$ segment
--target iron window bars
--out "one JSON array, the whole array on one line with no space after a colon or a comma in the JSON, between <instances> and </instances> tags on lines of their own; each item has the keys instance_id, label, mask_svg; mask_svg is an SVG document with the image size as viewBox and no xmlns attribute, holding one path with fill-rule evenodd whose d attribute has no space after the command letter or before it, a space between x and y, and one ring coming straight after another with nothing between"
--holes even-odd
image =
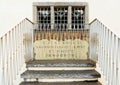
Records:
<instances>
[{"instance_id":1,"label":"iron window bars","mask_svg":"<svg viewBox=\"0 0 120 85\"><path fill-rule=\"evenodd\" d=\"M58 30L66 30L67 29L68 17L68 7L55 7L54 10L54 24L55 22L54 28Z\"/></svg>"},{"instance_id":2,"label":"iron window bars","mask_svg":"<svg viewBox=\"0 0 120 85\"><path fill-rule=\"evenodd\" d=\"M77 29L75 30L79 29L83 29L85 26L85 12L84 7L72 7L72 15L71 19L72 23L72 29Z\"/></svg>"},{"instance_id":3,"label":"iron window bars","mask_svg":"<svg viewBox=\"0 0 120 85\"><path fill-rule=\"evenodd\" d=\"M68 29L69 26L68 26L68 7L54 7L54 29L57 30L64 30ZM69 24L70 25L71 25L72 30L77 30L86 28L85 27L85 7L72 7L71 10L72 14L71 12L71 24ZM50 7L38 7L38 28L41 30L50 30L51 28L51 11Z\"/></svg>"},{"instance_id":4,"label":"iron window bars","mask_svg":"<svg viewBox=\"0 0 120 85\"><path fill-rule=\"evenodd\" d=\"M39 7L38 10L38 25L39 29L44 29L49 30L51 27L51 14L50 7Z\"/></svg>"}]
</instances>

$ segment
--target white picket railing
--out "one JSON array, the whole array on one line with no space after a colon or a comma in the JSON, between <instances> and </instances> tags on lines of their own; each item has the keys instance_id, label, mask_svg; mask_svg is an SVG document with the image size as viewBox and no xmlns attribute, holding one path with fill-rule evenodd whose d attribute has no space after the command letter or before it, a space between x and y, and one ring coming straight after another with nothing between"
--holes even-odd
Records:
<instances>
[{"instance_id":1,"label":"white picket railing","mask_svg":"<svg viewBox=\"0 0 120 85\"><path fill-rule=\"evenodd\" d=\"M103 24L98 20L96 18L94 21L90 23L90 58L98 63L98 65L101 69L102 74L105 76L105 79L108 85L120 85L120 62L119 64L120 60L120 38L119 38Z\"/></svg>"},{"instance_id":2,"label":"white picket railing","mask_svg":"<svg viewBox=\"0 0 120 85\"><path fill-rule=\"evenodd\" d=\"M21 69L25 63L25 61L28 61L31 57L31 60L33 56L32 52L33 53L31 48L34 48L32 47L33 37L32 39L33 33L33 23L29 20L26 18L17 25L11 30L3 36L0 39L0 68L1 72L0 79L2 79L2 81L0 85L16 85L16 83L19 77L16 76L18 76Z\"/></svg>"}]
</instances>

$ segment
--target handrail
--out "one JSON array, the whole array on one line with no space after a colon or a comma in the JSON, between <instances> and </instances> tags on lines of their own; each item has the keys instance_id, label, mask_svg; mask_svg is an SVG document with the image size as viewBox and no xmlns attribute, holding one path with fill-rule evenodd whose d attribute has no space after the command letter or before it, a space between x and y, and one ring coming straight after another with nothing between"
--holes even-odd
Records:
<instances>
[{"instance_id":1,"label":"handrail","mask_svg":"<svg viewBox=\"0 0 120 85\"><path fill-rule=\"evenodd\" d=\"M103 24L97 19L96 19L91 23L90 24L90 58L98 63L98 65L101 69L102 74L104 75L108 85L120 85L120 62L119 64L120 58L120 38L119 38L111 31Z\"/></svg>"},{"instance_id":2,"label":"handrail","mask_svg":"<svg viewBox=\"0 0 120 85\"><path fill-rule=\"evenodd\" d=\"M28 57L29 55L27 54L31 53L29 54L33 53L31 48L32 48L32 42L33 38L32 40L33 28L33 23L28 19L26 18L23 20L11 30L3 36L0 39L0 69L2 73L1 73L0 77L2 78L2 82L0 82L1 83L0 85L18 85L17 83L20 81L17 81L19 77L18 76L20 73L20 71L25 63L25 61L29 60L30 59L26 59L26 55ZM30 41L28 42L27 40L29 39ZM29 45L29 44L31 44L30 48ZM33 57L31 56L30 56L31 58Z\"/></svg>"}]
</instances>

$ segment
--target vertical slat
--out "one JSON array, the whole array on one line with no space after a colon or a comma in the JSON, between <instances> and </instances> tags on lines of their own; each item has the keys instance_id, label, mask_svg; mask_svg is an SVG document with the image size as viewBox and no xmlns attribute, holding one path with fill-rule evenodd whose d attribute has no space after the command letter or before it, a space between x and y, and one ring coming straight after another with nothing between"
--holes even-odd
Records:
<instances>
[{"instance_id":1,"label":"vertical slat","mask_svg":"<svg viewBox=\"0 0 120 85\"><path fill-rule=\"evenodd\" d=\"M2 70L3 70L2 75L3 73L2 78L2 82L3 80L2 85L5 85L5 36L3 36L3 60L2 58L3 63Z\"/></svg>"},{"instance_id":2,"label":"vertical slat","mask_svg":"<svg viewBox=\"0 0 120 85\"><path fill-rule=\"evenodd\" d=\"M8 53L7 48L7 33L5 36L5 56L4 67L5 67L4 71L5 75L4 73L5 77L5 85L8 85L8 80L7 77L8 79L7 74L7 67L8 69L7 64L7 51Z\"/></svg>"},{"instance_id":3,"label":"vertical slat","mask_svg":"<svg viewBox=\"0 0 120 85\"><path fill-rule=\"evenodd\" d=\"M13 64L14 60L13 62L14 56L13 57L14 48L13 50L14 45L13 40L13 35L14 33L12 28L11 33L11 45L10 43L11 47L11 84L14 85L13 82L14 84L14 62Z\"/></svg>"},{"instance_id":4,"label":"vertical slat","mask_svg":"<svg viewBox=\"0 0 120 85\"><path fill-rule=\"evenodd\" d=\"M18 28L18 38L19 40L18 45L19 43L18 47L19 51L18 53L19 57L18 59L19 63L19 69L17 70L21 70L21 56L22 58L21 53L21 33L20 35L21 31L20 28L21 30L21 23L19 23Z\"/></svg>"},{"instance_id":5,"label":"vertical slat","mask_svg":"<svg viewBox=\"0 0 120 85\"><path fill-rule=\"evenodd\" d=\"M106 32L107 36L106 49L106 58L107 56L106 61L107 61L106 64L106 71L105 69L106 73L105 71L106 76L106 80L108 80L108 77L109 73L108 75L109 71L108 68L109 70L109 48L110 44L109 39L109 31L106 27L107 33Z\"/></svg>"},{"instance_id":6,"label":"vertical slat","mask_svg":"<svg viewBox=\"0 0 120 85\"><path fill-rule=\"evenodd\" d=\"M0 70L1 72L2 60L2 38L0 38Z\"/></svg>"},{"instance_id":7,"label":"vertical slat","mask_svg":"<svg viewBox=\"0 0 120 85\"><path fill-rule=\"evenodd\" d=\"M112 70L111 72L112 68L112 58L113 54L112 56L113 52L112 54L113 44L113 35L111 31L110 34L111 32L111 37L110 35L111 39L111 42L110 40L111 44L110 53L110 59L109 57L110 63L109 62L110 66L109 64L110 69L110 73L109 76L110 74L109 81L109 85L111 85L112 79Z\"/></svg>"},{"instance_id":8,"label":"vertical slat","mask_svg":"<svg viewBox=\"0 0 120 85\"><path fill-rule=\"evenodd\" d=\"M120 85L120 62L119 64L120 60L120 38L118 38L117 51L117 56L116 61L117 65L116 70L116 85Z\"/></svg>"},{"instance_id":9,"label":"vertical slat","mask_svg":"<svg viewBox=\"0 0 120 85\"><path fill-rule=\"evenodd\" d=\"M23 35L24 29L23 20L21 23L21 36L20 34L21 38L21 61L22 65L20 66L23 66L24 62L24 49L23 44L24 40L23 42Z\"/></svg>"},{"instance_id":10,"label":"vertical slat","mask_svg":"<svg viewBox=\"0 0 120 85\"><path fill-rule=\"evenodd\" d=\"M100 55L101 57L101 36L102 38L101 34L101 30L98 22L96 24L97 26L96 27L98 30L98 34L99 38L98 36L98 41L99 45L98 43L98 50L99 48L98 53L98 64L100 65L101 60Z\"/></svg>"},{"instance_id":11,"label":"vertical slat","mask_svg":"<svg viewBox=\"0 0 120 85\"><path fill-rule=\"evenodd\" d=\"M13 76L13 81L15 79L15 34L14 34L15 33L15 29L12 29L12 66L13 66L13 70L12 71L13 71L13 75L12 76ZM14 81L13 82L14 82Z\"/></svg>"},{"instance_id":12,"label":"vertical slat","mask_svg":"<svg viewBox=\"0 0 120 85\"><path fill-rule=\"evenodd\" d=\"M18 68L18 72L17 72L19 75L20 65L20 42L19 29L20 27L18 23L17 30L17 37L18 43L17 41L18 46L17 47L17 51L18 57L17 58Z\"/></svg>"},{"instance_id":13,"label":"vertical slat","mask_svg":"<svg viewBox=\"0 0 120 85\"><path fill-rule=\"evenodd\" d=\"M0 40L0 76L1 74L0 80L0 84L3 85L2 81L3 82L2 80L4 79L2 79L3 77L3 37L1 37Z\"/></svg>"},{"instance_id":14,"label":"vertical slat","mask_svg":"<svg viewBox=\"0 0 120 85\"><path fill-rule=\"evenodd\" d=\"M104 71L104 75L107 76L106 73L107 68L106 70L107 67L107 57L108 59L107 52L107 46L108 42L107 41L108 39L107 34L108 36L107 29L105 26L105 44L104 42L105 50L105 62L104 60L105 64L105 69L103 69Z\"/></svg>"},{"instance_id":15,"label":"vertical slat","mask_svg":"<svg viewBox=\"0 0 120 85\"><path fill-rule=\"evenodd\" d=\"M15 74L15 78L16 80L17 68L17 60L16 62L17 56L17 44L16 39L17 41L16 31L16 27L15 25L14 34L14 66Z\"/></svg>"},{"instance_id":16,"label":"vertical slat","mask_svg":"<svg viewBox=\"0 0 120 85\"><path fill-rule=\"evenodd\" d=\"M2 41L3 43L3 38L0 38L0 72L2 67L2 62L3 50L3 46Z\"/></svg>"},{"instance_id":17,"label":"vertical slat","mask_svg":"<svg viewBox=\"0 0 120 85\"><path fill-rule=\"evenodd\" d=\"M102 57L102 64L101 62L102 65L100 66L104 67L102 68L101 69L104 75L103 68L104 68L105 64L104 66L105 62L104 64L105 56L105 46L104 48L105 40L105 31L104 24L103 26L101 22L102 28L103 32L102 30L103 34L102 41L102 54L101 59Z\"/></svg>"},{"instance_id":18,"label":"vertical slat","mask_svg":"<svg viewBox=\"0 0 120 85\"><path fill-rule=\"evenodd\" d=\"M10 61L11 61L10 57L11 59L10 50L10 35L11 31L9 31L8 36L7 40L8 39L7 45L8 53L8 59L7 57L8 61L8 64L7 62L8 66L8 71L7 69L8 73L8 85L11 85L11 75L10 71L11 67L10 69L11 66Z\"/></svg>"},{"instance_id":19,"label":"vertical slat","mask_svg":"<svg viewBox=\"0 0 120 85\"><path fill-rule=\"evenodd\" d=\"M100 54L101 52L100 61L101 59L100 64L100 68L101 66L102 67L103 59L102 61L103 57L102 59L103 55L103 43L104 33L103 28L100 22L99 21L101 32L101 41L100 42L101 46L101 50ZM102 68L101 68L101 69L102 69Z\"/></svg>"}]
</instances>

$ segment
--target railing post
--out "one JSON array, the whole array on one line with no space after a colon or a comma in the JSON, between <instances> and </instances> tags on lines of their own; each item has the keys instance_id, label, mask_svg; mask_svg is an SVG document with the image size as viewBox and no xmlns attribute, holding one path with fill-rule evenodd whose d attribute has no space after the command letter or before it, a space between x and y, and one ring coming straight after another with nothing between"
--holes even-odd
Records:
<instances>
[{"instance_id":1,"label":"railing post","mask_svg":"<svg viewBox=\"0 0 120 85\"><path fill-rule=\"evenodd\" d=\"M107 56L106 61L106 68L105 72L106 76L106 80L108 80L108 77L109 73L108 75L109 71L108 73L109 69L108 71L109 67L109 48L110 44L109 39L110 34L109 36L109 31L106 27L107 34L106 32L107 35L106 40L107 38L106 42L107 40L106 45L106 58Z\"/></svg>"},{"instance_id":2,"label":"railing post","mask_svg":"<svg viewBox=\"0 0 120 85\"><path fill-rule=\"evenodd\" d=\"M7 41L8 43L7 38L7 33L5 36L5 43L4 41L5 45L5 57L4 66L5 67L4 70L5 75L4 73L5 77L5 85L8 85L8 81L7 72L8 67L7 66L7 52L8 54L7 47Z\"/></svg>"},{"instance_id":3,"label":"railing post","mask_svg":"<svg viewBox=\"0 0 120 85\"><path fill-rule=\"evenodd\" d=\"M3 76L2 77L3 73L2 75L3 72L3 66L2 68L3 62L3 38L1 36L0 41L0 85L2 85L3 80L2 82L3 78L2 80Z\"/></svg>"},{"instance_id":4,"label":"railing post","mask_svg":"<svg viewBox=\"0 0 120 85\"><path fill-rule=\"evenodd\" d=\"M7 44L8 48L8 78L9 80L8 85L11 85L11 75L12 77L11 72L11 39L10 41L11 35L10 37L11 31L9 31L8 36L8 40Z\"/></svg>"},{"instance_id":5,"label":"railing post","mask_svg":"<svg viewBox=\"0 0 120 85\"><path fill-rule=\"evenodd\" d=\"M13 29L12 28L11 33L10 37L11 35L10 41L11 45L10 43L11 47L11 85L15 85L13 84L14 80L13 82L14 78L14 65L13 61L14 63L13 58L14 60L13 54L14 50L13 47L14 49L13 36Z\"/></svg>"},{"instance_id":6,"label":"railing post","mask_svg":"<svg viewBox=\"0 0 120 85\"><path fill-rule=\"evenodd\" d=\"M117 49L118 47L117 59L117 85L120 85L120 51L119 53L120 49L120 38L118 38L118 45Z\"/></svg>"},{"instance_id":7,"label":"railing post","mask_svg":"<svg viewBox=\"0 0 120 85\"><path fill-rule=\"evenodd\" d=\"M2 41L3 45L3 55L2 62L3 60L2 69L2 82L3 80L2 85L5 85L5 36L3 36L3 43Z\"/></svg>"},{"instance_id":8,"label":"railing post","mask_svg":"<svg viewBox=\"0 0 120 85\"><path fill-rule=\"evenodd\" d=\"M12 42L12 68L13 66L12 70L13 74L12 73L13 79L14 80L15 78L15 40L13 39L15 39L14 35L15 37L14 32L15 29L12 29L12 37L11 42L12 40L11 44ZM14 85L14 81L13 82L12 80L13 83Z\"/></svg>"}]
</instances>

